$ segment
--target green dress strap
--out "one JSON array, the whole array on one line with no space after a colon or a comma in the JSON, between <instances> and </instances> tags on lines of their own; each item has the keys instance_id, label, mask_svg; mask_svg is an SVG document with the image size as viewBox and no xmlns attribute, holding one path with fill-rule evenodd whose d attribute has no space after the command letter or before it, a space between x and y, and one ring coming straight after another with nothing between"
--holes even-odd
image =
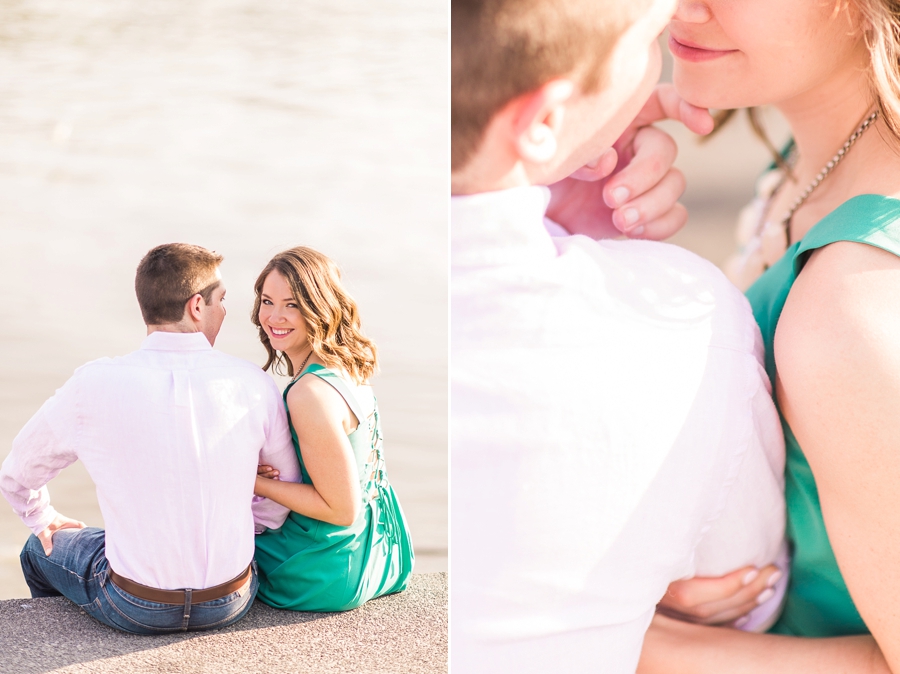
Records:
<instances>
[{"instance_id":1,"label":"green dress strap","mask_svg":"<svg viewBox=\"0 0 900 674\"><path fill-rule=\"evenodd\" d=\"M868 629L857 611L838 567L823 520L816 483L810 466L790 427L782 416L786 450L785 491L787 510L787 536L793 545L791 577L783 613L771 631L799 636L820 637L867 633ZM778 321L789 293L811 252L833 243L845 241L871 245L900 256L900 200L878 195L865 194L848 200L821 220L799 241L790 246L783 257L768 269L748 291L747 295L762 333L766 351L766 369L775 392L776 369L773 345Z\"/></svg>"},{"instance_id":2,"label":"green dress strap","mask_svg":"<svg viewBox=\"0 0 900 674\"><path fill-rule=\"evenodd\" d=\"M343 398L355 416L358 422L357 429L361 425L368 415L363 409L357 397L354 393L348 386L345 380L337 372L316 363L311 363L296 377L284 391L285 401L289 388L307 374L312 374L331 385Z\"/></svg>"},{"instance_id":3,"label":"green dress strap","mask_svg":"<svg viewBox=\"0 0 900 674\"><path fill-rule=\"evenodd\" d=\"M835 242L847 241L867 244L900 256L900 200L880 195L865 194L851 198L818 222L800 242L794 257L795 275L798 275L810 252Z\"/></svg>"}]
</instances>

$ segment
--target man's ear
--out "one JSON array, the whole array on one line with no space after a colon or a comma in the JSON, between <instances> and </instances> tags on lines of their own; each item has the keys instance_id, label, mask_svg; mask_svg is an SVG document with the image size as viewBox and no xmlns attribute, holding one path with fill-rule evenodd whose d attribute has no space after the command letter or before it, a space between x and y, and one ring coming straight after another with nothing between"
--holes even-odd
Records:
<instances>
[{"instance_id":1,"label":"man's ear","mask_svg":"<svg viewBox=\"0 0 900 674\"><path fill-rule=\"evenodd\" d=\"M575 92L575 84L569 79L557 79L544 84L538 89L519 97L512 121L512 128L516 150L523 161L539 165L548 162L556 155L559 146L558 139L562 128L566 106Z\"/></svg>"},{"instance_id":2,"label":"man's ear","mask_svg":"<svg viewBox=\"0 0 900 674\"><path fill-rule=\"evenodd\" d=\"M198 322L202 320L203 314L200 305L204 303L202 296L198 293L191 297L186 304L186 317L193 322Z\"/></svg>"}]
</instances>

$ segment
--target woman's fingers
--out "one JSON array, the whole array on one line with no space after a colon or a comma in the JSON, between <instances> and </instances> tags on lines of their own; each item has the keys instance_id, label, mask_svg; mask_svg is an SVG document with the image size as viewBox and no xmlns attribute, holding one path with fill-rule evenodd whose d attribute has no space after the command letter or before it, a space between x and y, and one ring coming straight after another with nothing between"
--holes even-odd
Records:
<instances>
[{"instance_id":1,"label":"woman's fingers","mask_svg":"<svg viewBox=\"0 0 900 674\"><path fill-rule=\"evenodd\" d=\"M630 160L619 172L612 176L604 187L603 195L607 205L613 208L619 208L628 202L650 191L670 172L677 156L677 145L672 137L664 131L652 126L640 128L632 142L631 152L625 154L633 154ZM680 196L680 192L669 204L673 204Z\"/></svg>"},{"instance_id":2,"label":"woman's fingers","mask_svg":"<svg viewBox=\"0 0 900 674\"><path fill-rule=\"evenodd\" d=\"M754 567L746 567L719 578L699 577L676 581L670 584L667 593L660 602L661 605L671 608L682 613L687 613L696 607L713 602L718 602L732 597L746 587L757 581L760 572Z\"/></svg>"},{"instance_id":3,"label":"woman's fingers","mask_svg":"<svg viewBox=\"0 0 900 674\"><path fill-rule=\"evenodd\" d=\"M616 168L618 161L618 156L616 152L613 148L609 148L595 159L584 166L576 170L570 177L583 181L592 182L598 181L610 175Z\"/></svg>"},{"instance_id":4,"label":"woman's fingers","mask_svg":"<svg viewBox=\"0 0 900 674\"><path fill-rule=\"evenodd\" d=\"M694 133L704 135L710 133L714 126L714 120L707 109L697 107L688 103L679 96L673 84L667 83L657 85L654 91L635 120L635 124L643 126L666 118L678 120Z\"/></svg>"},{"instance_id":5,"label":"woman's fingers","mask_svg":"<svg viewBox=\"0 0 900 674\"><path fill-rule=\"evenodd\" d=\"M280 473L279 471L271 466L265 465L259 465L257 474L261 477L264 477L272 479L276 478Z\"/></svg>"},{"instance_id":6,"label":"woman's fingers","mask_svg":"<svg viewBox=\"0 0 900 674\"><path fill-rule=\"evenodd\" d=\"M666 213L648 221L638 220L637 224L632 226L624 233L628 238L637 239L646 239L658 241L664 240L674 235L686 224L688 216L686 208L681 203L675 203Z\"/></svg>"},{"instance_id":7,"label":"woman's fingers","mask_svg":"<svg viewBox=\"0 0 900 674\"><path fill-rule=\"evenodd\" d=\"M724 624L740 618L771 597L773 592L772 588L781 576L781 572L772 564L759 571L752 567L746 567L720 578L696 578L674 582L669 586L669 590L659 604L662 612L673 617L706 624Z\"/></svg>"},{"instance_id":8,"label":"woman's fingers","mask_svg":"<svg viewBox=\"0 0 900 674\"><path fill-rule=\"evenodd\" d=\"M650 190L613 211L612 216L613 224L627 236L660 239L659 234L668 232L667 236L674 234L687 222L687 210L677 201L684 192L685 182L684 177L678 169L672 168ZM661 227L662 223L667 224L666 228Z\"/></svg>"}]
</instances>

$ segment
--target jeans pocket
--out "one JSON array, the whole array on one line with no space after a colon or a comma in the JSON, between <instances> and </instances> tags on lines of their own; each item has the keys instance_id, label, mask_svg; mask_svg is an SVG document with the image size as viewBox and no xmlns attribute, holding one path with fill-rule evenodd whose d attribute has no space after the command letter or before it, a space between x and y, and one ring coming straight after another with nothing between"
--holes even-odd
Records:
<instances>
[{"instance_id":1,"label":"jeans pocket","mask_svg":"<svg viewBox=\"0 0 900 674\"><path fill-rule=\"evenodd\" d=\"M79 608L83 610L90 615L93 616L98 613L102 613L100 597L98 596L92 601L88 603L84 604L78 604Z\"/></svg>"},{"instance_id":2,"label":"jeans pocket","mask_svg":"<svg viewBox=\"0 0 900 674\"><path fill-rule=\"evenodd\" d=\"M127 632L146 634L162 633L180 631L184 609L182 605L157 603L144 600L124 591L113 583L107 583L101 590L101 609L105 611L107 618L104 622Z\"/></svg>"}]
</instances>

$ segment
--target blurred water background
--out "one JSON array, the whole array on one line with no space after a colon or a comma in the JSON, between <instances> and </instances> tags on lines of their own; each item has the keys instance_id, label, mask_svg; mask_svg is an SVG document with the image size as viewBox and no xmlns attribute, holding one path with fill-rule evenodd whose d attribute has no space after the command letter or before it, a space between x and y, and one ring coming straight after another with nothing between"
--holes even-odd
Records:
<instances>
[{"instance_id":1,"label":"blurred water background","mask_svg":"<svg viewBox=\"0 0 900 674\"><path fill-rule=\"evenodd\" d=\"M361 309L365 330L380 346L381 374L373 381L382 412L388 469L411 526L420 573L447 569L447 368L448 6L437 0L307 0L301 3L282 0L0 0L0 459L8 453L14 435L43 402L85 361L136 350L145 333L133 292L133 270L147 249L172 240L196 243L224 254L228 315L216 348L261 363L264 355L249 321L254 277L273 253L297 244L313 246L337 260ZM93 486L81 464L74 464L50 483L51 501L61 513L103 526ZM29 596L17 561L28 532L4 502L0 502L0 599Z\"/></svg>"}]
</instances>

